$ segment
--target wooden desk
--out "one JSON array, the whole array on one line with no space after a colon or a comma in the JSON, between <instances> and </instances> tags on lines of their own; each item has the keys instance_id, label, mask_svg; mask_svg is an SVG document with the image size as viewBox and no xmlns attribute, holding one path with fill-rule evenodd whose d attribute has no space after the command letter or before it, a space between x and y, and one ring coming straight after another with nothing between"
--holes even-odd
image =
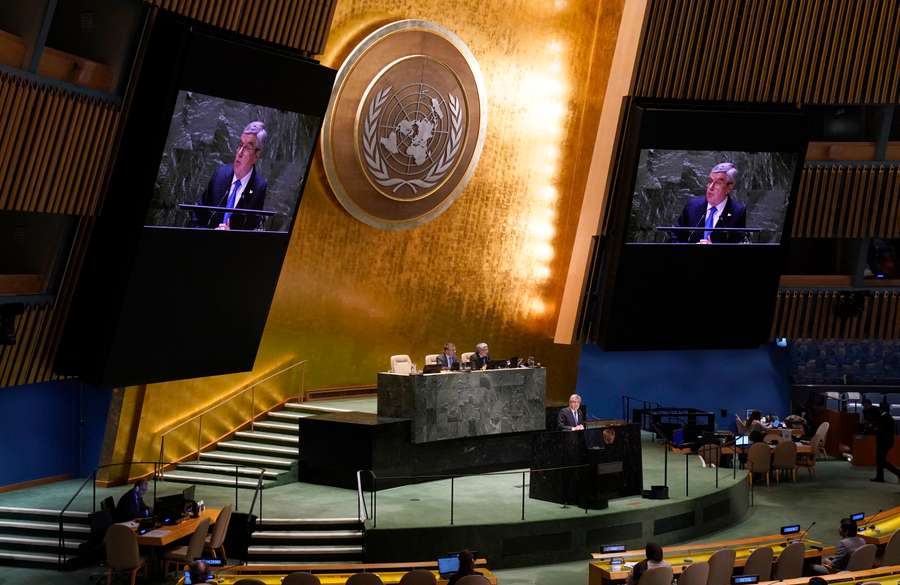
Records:
<instances>
[{"instance_id":1,"label":"wooden desk","mask_svg":"<svg viewBox=\"0 0 900 585\"><path fill-rule=\"evenodd\" d=\"M707 561L714 552L726 548L736 550L735 568L743 567L752 552L757 548L767 546L772 548L774 553L773 563L788 543L785 536L779 534L766 536L688 545L664 547L664 559L670 563L676 576L681 574L686 567L695 562ZM614 569L610 561L614 558L622 558L625 563L637 563L645 558L645 550L629 550L622 553L592 553L593 560L589 566L589 585L601 585L625 583L631 571L631 566L617 565ZM821 557L823 545L816 541L806 540L805 559L817 559Z\"/></svg>"},{"instance_id":2,"label":"wooden desk","mask_svg":"<svg viewBox=\"0 0 900 585\"><path fill-rule=\"evenodd\" d=\"M323 585L343 585L351 575L361 572L369 572L377 574L386 585L397 584L406 573L413 570L428 570L434 573L439 585L446 584L448 580L439 578L436 561L424 562L346 564L324 565L256 565L227 567L215 572L217 585L233 585L237 580L250 578L259 580L268 585L279 585L287 574L295 572L309 572L317 576ZM498 585L497 577L487 568L485 559L478 559L475 568L493 585ZM177 583L183 583L183 576Z\"/></svg>"},{"instance_id":3,"label":"wooden desk","mask_svg":"<svg viewBox=\"0 0 900 585\"><path fill-rule=\"evenodd\" d=\"M858 523L858 527L863 529L859 535L863 537L867 543L879 545L886 545L895 532L900 528L900 506L898 506L864 518L863 521Z\"/></svg>"},{"instance_id":4,"label":"wooden desk","mask_svg":"<svg viewBox=\"0 0 900 585\"><path fill-rule=\"evenodd\" d=\"M858 585L864 582L879 582L883 585L896 585L900 571L900 566L887 566L862 571L848 572L842 572L820 576L829 583L841 583L841 585ZM777 583L780 585L807 585L809 581L810 577L800 577L800 578L785 580L777 582L773 581L769 581L764 583Z\"/></svg>"},{"instance_id":5,"label":"wooden desk","mask_svg":"<svg viewBox=\"0 0 900 585\"><path fill-rule=\"evenodd\" d=\"M191 518L187 519L176 525L168 526L161 526L150 531L142 535L138 535L137 539L139 546L157 547L162 547L188 536L194 533L200 522L205 518L209 518L211 525L214 524L221 510L217 508L206 508L197 519ZM134 529L137 527L131 522L124 524Z\"/></svg>"}]
</instances>

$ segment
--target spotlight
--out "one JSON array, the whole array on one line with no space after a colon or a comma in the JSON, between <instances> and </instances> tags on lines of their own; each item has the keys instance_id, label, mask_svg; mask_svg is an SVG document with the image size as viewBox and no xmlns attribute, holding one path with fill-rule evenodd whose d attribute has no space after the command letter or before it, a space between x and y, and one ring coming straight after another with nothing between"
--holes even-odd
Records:
<instances>
[{"instance_id":1,"label":"spotlight","mask_svg":"<svg viewBox=\"0 0 900 585\"><path fill-rule=\"evenodd\" d=\"M779 338L776 338L775 341L776 346L780 348L785 348L788 346L788 342L787 338L783 337Z\"/></svg>"},{"instance_id":2,"label":"spotlight","mask_svg":"<svg viewBox=\"0 0 900 585\"><path fill-rule=\"evenodd\" d=\"M12 303L0 305L0 345L13 345L16 343L15 322L15 318L24 311L24 303Z\"/></svg>"}]
</instances>

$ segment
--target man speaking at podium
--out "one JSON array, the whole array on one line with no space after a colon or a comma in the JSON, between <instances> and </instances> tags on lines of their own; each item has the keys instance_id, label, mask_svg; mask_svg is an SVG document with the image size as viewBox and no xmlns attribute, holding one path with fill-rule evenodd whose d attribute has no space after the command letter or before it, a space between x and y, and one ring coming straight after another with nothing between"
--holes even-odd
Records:
<instances>
[{"instance_id":1,"label":"man speaking at podium","mask_svg":"<svg viewBox=\"0 0 900 585\"><path fill-rule=\"evenodd\" d=\"M560 409L558 416L558 430L570 430L575 431L584 430L584 414L580 411L581 405L581 397L577 394L572 394L569 398L569 406Z\"/></svg>"},{"instance_id":2,"label":"man speaking at podium","mask_svg":"<svg viewBox=\"0 0 900 585\"><path fill-rule=\"evenodd\" d=\"M729 197L734 187L738 172L731 162L723 162L714 166L709 175L705 197L693 197L686 203L677 224L680 227L697 228L690 230L678 230L673 236L677 242L706 244L715 243L743 243L746 235L742 232L735 232L706 230L710 228L746 228L746 206Z\"/></svg>"},{"instance_id":3,"label":"man speaking at podium","mask_svg":"<svg viewBox=\"0 0 900 585\"><path fill-rule=\"evenodd\" d=\"M201 205L208 206L261 210L265 201L267 182L256 169L255 165L261 156L267 137L264 123L260 121L253 121L244 128L236 149L233 164L220 166L212 176L201 200ZM195 217L194 227L214 227L221 230L253 230L258 228L261 218L252 214L234 213L208 213L198 212Z\"/></svg>"}]
</instances>

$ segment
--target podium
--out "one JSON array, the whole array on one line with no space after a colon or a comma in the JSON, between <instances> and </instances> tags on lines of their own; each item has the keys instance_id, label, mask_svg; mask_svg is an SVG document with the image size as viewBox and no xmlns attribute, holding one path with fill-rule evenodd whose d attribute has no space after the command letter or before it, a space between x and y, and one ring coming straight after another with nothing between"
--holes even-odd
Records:
<instances>
[{"instance_id":1,"label":"podium","mask_svg":"<svg viewBox=\"0 0 900 585\"><path fill-rule=\"evenodd\" d=\"M278 214L274 211L238 208L232 208L217 206L210 206L195 204L178 203L178 208L190 212L193 223L206 225L196 225L193 227L205 227L211 229L215 228L221 221L225 213L250 218L255 218L255 222L256 227L250 230L264 231L265 220ZM254 221L247 220L251 225ZM244 227L242 229L248 229Z\"/></svg>"},{"instance_id":2,"label":"podium","mask_svg":"<svg viewBox=\"0 0 900 585\"><path fill-rule=\"evenodd\" d=\"M590 509L605 509L609 499L640 494L643 487L640 426L622 421L601 421L588 424L584 431L552 431L537 434L533 439L529 494L531 498L562 504L571 504Z\"/></svg>"}]
</instances>

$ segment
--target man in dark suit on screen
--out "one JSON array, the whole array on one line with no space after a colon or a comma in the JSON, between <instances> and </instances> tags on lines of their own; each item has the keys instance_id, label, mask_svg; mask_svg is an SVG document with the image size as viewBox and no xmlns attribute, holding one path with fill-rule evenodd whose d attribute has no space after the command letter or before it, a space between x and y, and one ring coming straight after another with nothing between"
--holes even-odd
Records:
<instances>
[{"instance_id":1,"label":"man in dark suit on screen","mask_svg":"<svg viewBox=\"0 0 900 585\"><path fill-rule=\"evenodd\" d=\"M256 121L245 126L236 150L233 164L220 166L213 175L201 199L201 205L208 206L258 210L262 210L266 195L267 182L258 172L256 166L265 145L267 135L264 122ZM212 213L199 211L193 216L193 227L205 227L223 230L254 230L260 227L263 218L257 215L238 213Z\"/></svg>"},{"instance_id":2,"label":"man in dark suit on screen","mask_svg":"<svg viewBox=\"0 0 900 585\"><path fill-rule=\"evenodd\" d=\"M569 406L560 409L558 416L558 430L570 430L575 431L584 430L584 421L585 415L581 408L581 397L576 394L572 394L569 398Z\"/></svg>"},{"instance_id":3,"label":"man in dark suit on screen","mask_svg":"<svg viewBox=\"0 0 900 585\"><path fill-rule=\"evenodd\" d=\"M746 228L746 207L729 196L734 187L737 176L737 170L731 162L718 163L710 172L705 197L695 197L689 200L683 210L677 224L680 227L697 228L689 230L679 230L671 235L675 242L708 244L715 243L745 243L745 232L714 231L708 228Z\"/></svg>"}]
</instances>

